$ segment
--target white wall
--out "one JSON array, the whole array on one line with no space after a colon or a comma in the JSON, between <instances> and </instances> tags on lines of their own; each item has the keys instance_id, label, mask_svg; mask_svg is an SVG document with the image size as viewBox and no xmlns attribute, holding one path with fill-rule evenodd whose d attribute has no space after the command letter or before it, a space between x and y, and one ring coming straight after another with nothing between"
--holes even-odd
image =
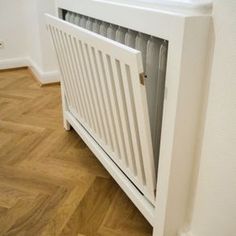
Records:
<instances>
[{"instance_id":1,"label":"white wall","mask_svg":"<svg viewBox=\"0 0 236 236\"><path fill-rule=\"evenodd\" d=\"M29 13L31 9L31 0L10 0L8 1L0 0L0 40L5 42L5 48L0 50L0 60L16 58L20 57L24 57L29 55L29 44L30 40L29 39L28 26L27 22L29 22Z\"/></svg>"},{"instance_id":2,"label":"white wall","mask_svg":"<svg viewBox=\"0 0 236 236\"><path fill-rule=\"evenodd\" d=\"M214 0L213 16L214 34L215 41L208 100L206 115L205 132L204 130L203 142L200 160L200 166L198 178L191 225L190 230L194 236L236 236L236 0Z\"/></svg>"},{"instance_id":3,"label":"white wall","mask_svg":"<svg viewBox=\"0 0 236 236\"><path fill-rule=\"evenodd\" d=\"M39 41L35 48L34 49L35 51L39 50L38 54L36 53L38 56L40 51L41 61L41 68L45 71L49 71L57 69L56 64L55 52L53 50L52 45L50 41L50 38L45 26L44 14L47 13L54 14L55 12L55 5L54 0L36 0L36 5L34 10L37 18L37 21L34 25L32 31L36 25L37 27L37 34L34 35L34 39L35 41Z\"/></svg>"},{"instance_id":4,"label":"white wall","mask_svg":"<svg viewBox=\"0 0 236 236\"><path fill-rule=\"evenodd\" d=\"M8 68L27 65L32 67L33 70L42 83L52 82L58 80L57 66L54 53L50 43L50 39L44 23L44 13L55 14L55 5L54 0L10 0L8 1L0 0L0 40L5 41L5 47L0 50L0 68Z\"/></svg>"}]
</instances>

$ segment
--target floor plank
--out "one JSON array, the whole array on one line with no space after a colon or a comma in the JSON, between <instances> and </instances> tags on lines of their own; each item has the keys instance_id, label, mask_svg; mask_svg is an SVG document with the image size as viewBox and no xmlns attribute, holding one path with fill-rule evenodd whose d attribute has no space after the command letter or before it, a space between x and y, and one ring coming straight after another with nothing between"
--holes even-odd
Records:
<instances>
[{"instance_id":1,"label":"floor plank","mask_svg":"<svg viewBox=\"0 0 236 236\"><path fill-rule=\"evenodd\" d=\"M45 236L151 236L152 228L87 147L78 135L73 131L67 132L63 129L61 109L60 90L59 85L40 87L26 68L25 68L16 70L0 71L0 235L9 236L30 236L34 235Z\"/></svg>"}]
</instances>

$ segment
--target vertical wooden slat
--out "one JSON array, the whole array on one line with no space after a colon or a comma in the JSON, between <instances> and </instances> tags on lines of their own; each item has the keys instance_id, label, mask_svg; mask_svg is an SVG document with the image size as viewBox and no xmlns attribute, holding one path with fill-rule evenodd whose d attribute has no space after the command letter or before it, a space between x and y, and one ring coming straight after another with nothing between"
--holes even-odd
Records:
<instances>
[{"instance_id":1,"label":"vertical wooden slat","mask_svg":"<svg viewBox=\"0 0 236 236\"><path fill-rule=\"evenodd\" d=\"M57 44L60 49L60 53L62 62L63 63L63 67L62 67L65 73L66 78L65 79L64 81L65 85L68 89L67 93L70 101L70 105L72 105L76 102L74 102L73 94L71 94L71 85L67 78L70 78L70 74L69 74L67 66L67 62L64 54L64 49L63 49L61 41L58 30L56 29L55 28L54 32L56 36Z\"/></svg>"},{"instance_id":2,"label":"vertical wooden slat","mask_svg":"<svg viewBox=\"0 0 236 236\"><path fill-rule=\"evenodd\" d=\"M155 183L154 180L156 179L155 175L155 171L154 160L150 159L153 157L153 151L151 137L150 126L148 126L149 122L147 106L146 92L144 86L140 84L139 79L139 71L137 67L138 63L131 65L130 68L131 82L135 95L135 113L133 114L136 114L139 133L140 146L142 151L142 157L141 159L143 166L145 174L146 184L150 194L150 196L154 196ZM147 154L149 158L145 158L146 156Z\"/></svg>"},{"instance_id":3,"label":"vertical wooden slat","mask_svg":"<svg viewBox=\"0 0 236 236\"><path fill-rule=\"evenodd\" d=\"M79 68L79 64L77 58L76 51L74 47L74 42L72 36L69 35L70 50L71 52L72 57L73 67L75 71L76 76L75 80L77 88L78 98L81 108L83 115L83 122L87 122L89 125L89 118L87 114L85 102L84 104L84 96L83 94L81 82L82 74Z\"/></svg>"},{"instance_id":4,"label":"vertical wooden slat","mask_svg":"<svg viewBox=\"0 0 236 236\"><path fill-rule=\"evenodd\" d=\"M70 102L72 101L70 97L70 95L68 91L69 91L65 83L64 82L66 79L66 75L64 69L64 65L62 60L60 51L57 41L56 36L54 31L54 27L53 27L49 25L49 30L51 34L53 43L55 48L57 58L59 65L62 78L61 77L62 81L61 81L64 85L65 95L69 101Z\"/></svg>"},{"instance_id":5,"label":"vertical wooden slat","mask_svg":"<svg viewBox=\"0 0 236 236\"><path fill-rule=\"evenodd\" d=\"M110 112L109 114L108 109L106 95L102 87L102 82L104 79L102 72L101 63L98 59L98 53L96 49L94 48L92 48L92 52L94 64L96 71L95 73L97 74L95 82L95 86L97 89L99 100L99 101L101 108L101 114L102 112L104 126L105 132L107 139L107 143L112 152L114 152L114 146L111 133L112 131L110 120L108 117L109 116L110 118Z\"/></svg>"},{"instance_id":6,"label":"vertical wooden slat","mask_svg":"<svg viewBox=\"0 0 236 236\"><path fill-rule=\"evenodd\" d=\"M142 162L141 160L142 156L139 139L138 129L137 124L137 120L135 112L134 95L131 83L131 79L129 67L121 62L121 70L124 86L124 91L126 99L128 115L129 122L131 135L132 144L134 154L133 158L137 169L137 174L142 183L145 183L145 179L144 172L142 166Z\"/></svg>"},{"instance_id":7,"label":"vertical wooden slat","mask_svg":"<svg viewBox=\"0 0 236 236\"><path fill-rule=\"evenodd\" d=\"M101 60L104 72L104 81L105 87L108 97L107 97L110 107L112 122L114 132L115 142L114 141L115 147L115 151L117 154L119 159L120 153L121 155L120 146L120 141L119 135L117 130L118 128L118 124L116 108L116 104L115 104L113 91L111 87L109 82L110 78L107 61L106 55L105 55L101 52L100 57L101 55Z\"/></svg>"},{"instance_id":8,"label":"vertical wooden slat","mask_svg":"<svg viewBox=\"0 0 236 236\"><path fill-rule=\"evenodd\" d=\"M95 77L97 76L95 72L95 67L92 58L91 49L89 45L84 45L85 59L88 66L89 82L92 93L92 99L94 103L95 107L95 111L96 117L97 122L101 138L105 143L107 142L105 133L104 126L102 120L101 109L98 100L99 99L97 93L95 86L95 82L96 78Z\"/></svg>"},{"instance_id":9,"label":"vertical wooden slat","mask_svg":"<svg viewBox=\"0 0 236 236\"><path fill-rule=\"evenodd\" d=\"M101 50L99 53L96 49L95 51L95 58L97 62L98 66L98 70L100 75L100 79L99 81L101 86L103 102L105 105L105 111L106 117L108 121L107 123L109 127L108 131L111 139L112 149L115 153L118 153L119 148L118 147L116 133L113 116L110 99L107 98L109 98L108 87L106 82L107 80L105 70L102 53Z\"/></svg>"},{"instance_id":10,"label":"vertical wooden slat","mask_svg":"<svg viewBox=\"0 0 236 236\"><path fill-rule=\"evenodd\" d=\"M130 169L136 174L136 171L133 160L133 154L131 146L131 137L129 129L128 116L128 114L126 102L124 94L123 82L121 81L125 78L123 78L120 70L120 62L118 61L113 57L111 57L111 63L114 79L115 89L117 96L118 107L121 119L121 125L120 129L124 130L123 131L123 138L126 154L126 160Z\"/></svg>"},{"instance_id":11,"label":"vertical wooden slat","mask_svg":"<svg viewBox=\"0 0 236 236\"><path fill-rule=\"evenodd\" d=\"M84 105L86 116L88 120L87 121L88 124L90 124L90 127L93 128L93 121L91 117L92 116L91 113L90 107L87 99L87 95L85 86L85 82L84 82L86 78L83 70L82 63L80 56L81 56L78 47L79 42L78 41L75 37L74 40L73 44L77 61L79 70L80 70L81 77L79 77L80 81L80 87L82 94L82 98Z\"/></svg>"},{"instance_id":12,"label":"vertical wooden slat","mask_svg":"<svg viewBox=\"0 0 236 236\"><path fill-rule=\"evenodd\" d=\"M84 76L82 72L81 65L78 56L79 58L78 53L76 49L76 43L77 45L76 39L74 36L71 41L71 45L75 60L75 63L78 74L78 84L81 97L80 97L83 109L84 109L84 122L88 124L87 125L91 126L92 124L89 114L88 108L86 102L86 98L83 85L83 80Z\"/></svg>"},{"instance_id":13,"label":"vertical wooden slat","mask_svg":"<svg viewBox=\"0 0 236 236\"><path fill-rule=\"evenodd\" d=\"M70 56L68 50L68 45L65 39L65 33L61 31L59 31L59 36L61 41L64 54L67 66L69 77L68 83L70 83L72 96L74 101L74 105L70 107L74 110L78 110L79 108L79 106L76 98L75 95L76 94L75 87L73 79L73 72L71 67Z\"/></svg>"},{"instance_id":14,"label":"vertical wooden slat","mask_svg":"<svg viewBox=\"0 0 236 236\"><path fill-rule=\"evenodd\" d=\"M69 61L69 57L67 51L68 50L65 44L64 38L63 34L65 34L61 31L58 32L58 37L60 41L61 48L62 48L63 55L65 59L65 65L67 69L68 75L70 79L68 81L68 85L70 86L70 90L72 94L73 102L73 107L71 108L76 108L76 106L78 110L78 105L76 101L75 95L76 93L75 94L74 84L72 82L72 74Z\"/></svg>"},{"instance_id":15,"label":"vertical wooden slat","mask_svg":"<svg viewBox=\"0 0 236 236\"><path fill-rule=\"evenodd\" d=\"M116 133L117 135L120 153L120 158L124 163L126 154L125 150L123 136L123 131L121 127L121 123L118 105L115 88L114 85L114 79L112 71L111 60L110 56L106 55L103 54L104 63L105 67L105 71L107 75L107 80L109 95L110 93L109 97L111 100L114 117Z\"/></svg>"},{"instance_id":16,"label":"vertical wooden slat","mask_svg":"<svg viewBox=\"0 0 236 236\"><path fill-rule=\"evenodd\" d=\"M108 146L111 147L111 138L110 138L108 125L107 116L105 108L105 103L104 103L102 91L100 82L101 80L101 73L99 72L98 65L95 54L95 49L91 47L89 48L90 52L90 56L93 70L94 78L94 87L96 92L99 108L100 115L103 128L104 135Z\"/></svg>"},{"instance_id":17,"label":"vertical wooden slat","mask_svg":"<svg viewBox=\"0 0 236 236\"><path fill-rule=\"evenodd\" d=\"M74 87L76 94L75 93L76 98L75 98L77 102L79 108L80 109L76 111L78 115L79 113L81 117L83 120L84 118L84 112L83 107L81 102L81 98L80 96L81 94L79 90L78 81L79 77L77 72L75 62L74 53L72 49L71 40L71 36L69 35L65 35L66 43L67 44L68 52L70 60L72 72L72 77L73 83L75 87Z\"/></svg>"},{"instance_id":18,"label":"vertical wooden slat","mask_svg":"<svg viewBox=\"0 0 236 236\"><path fill-rule=\"evenodd\" d=\"M84 43L80 41L78 47L80 51L80 58L82 62L82 66L85 76L84 78L85 86L87 93L88 102L90 107L91 115L93 121L95 133L99 134L98 124L96 118L94 102L92 98L92 92L91 87L89 82L90 78L89 79L88 71L89 69L85 59L85 54L83 46Z\"/></svg>"},{"instance_id":19,"label":"vertical wooden slat","mask_svg":"<svg viewBox=\"0 0 236 236\"><path fill-rule=\"evenodd\" d=\"M67 73L65 69L64 61L62 55L61 50L59 46L58 39L58 35L57 37L56 30L55 31L54 27L50 27L50 29L53 41L54 41L54 45L58 52L58 54L57 52L58 61L60 68L62 76L62 79L64 83L65 91L66 89L65 94L70 104L71 102L72 104L72 100L71 95L69 92L69 88L66 82L67 74Z\"/></svg>"},{"instance_id":20,"label":"vertical wooden slat","mask_svg":"<svg viewBox=\"0 0 236 236\"><path fill-rule=\"evenodd\" d=\"M81 41L79 40L77 40L77 42L76 46L77 52L79 56L81 68L84 76L83 77L83 81L85 96L85 100L87 104L88 109L90 118L91 120L91 128L96 131L95 123L94 118L93 111L94 113L93 108L91 103L90 92L92 91L89 91L87 83L87 74L85 69L85 65L83 57L84 57L81 50Z\"/></svg>"}]
</instances>

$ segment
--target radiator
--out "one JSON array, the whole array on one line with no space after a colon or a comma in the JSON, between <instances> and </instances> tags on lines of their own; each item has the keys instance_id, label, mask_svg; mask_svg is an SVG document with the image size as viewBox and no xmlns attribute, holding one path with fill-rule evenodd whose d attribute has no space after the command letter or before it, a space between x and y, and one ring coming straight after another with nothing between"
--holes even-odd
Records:
<instances>
[{"instance_id":1,"label":"radiator","mask_svg":"<svg viewBox=\"0 0 236 236\"><path fill-rule=\"evenodd\" d=\"M128 5L122 2L101 0L91 1L80 0L78 4L71 0L67 1L57 0L58 17L46 15L46 22L57 57L61 75L63 109L65 128L73 127L146 218L154 227L154 234L163 236L168 223L172 220L170 210L183 209L189 188L188 184L194 159L193 151L197 138L197 130L196 125L198 120L201 101L201 90L204 65L205 49L209 18L205 12L196 14L196 5L191 9L176 12L166 8L162 11L151 3L144 8L142 3L139 7L132 5L133 1ZM180 217L184 223L184 214L180 213ZM177 201L173 202L175 192ZM159 227L155 227L157 219ZM155 22L157 26L151 25Z\"/></svg>"}]
</instances>

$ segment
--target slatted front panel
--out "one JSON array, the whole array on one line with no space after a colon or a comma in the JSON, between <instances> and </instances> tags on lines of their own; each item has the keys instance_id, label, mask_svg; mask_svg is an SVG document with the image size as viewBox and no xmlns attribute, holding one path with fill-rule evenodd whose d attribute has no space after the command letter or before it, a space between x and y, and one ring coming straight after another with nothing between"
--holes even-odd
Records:
<instances>
[{"instance_id":1,"label":"slatted front panel","mask_svg":"<svg viewBox=\"0 0 236 236\"><path fill-rule=\"evenodd\" d=\"M154 202L154 193L156 181L148 113L145 87L140 84L139 75L143 72L141 54L140 52L101 36L97 34L63 21L51 16L47 15L47 22L57 56L62 76L62 83L69 110L84 127L94 138L119 167L142 192L152 202Z\"/></svg>"}]
</instances>

